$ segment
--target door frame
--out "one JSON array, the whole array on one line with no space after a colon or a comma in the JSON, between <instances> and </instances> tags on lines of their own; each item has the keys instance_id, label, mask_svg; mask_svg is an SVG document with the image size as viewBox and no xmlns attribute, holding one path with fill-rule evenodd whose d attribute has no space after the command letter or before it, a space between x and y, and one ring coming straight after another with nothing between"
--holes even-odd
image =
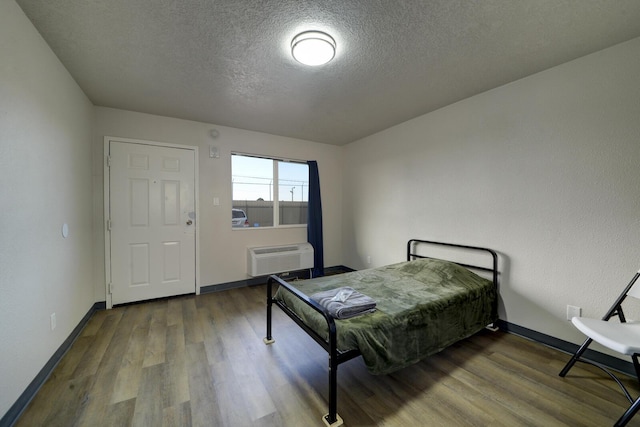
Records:
<instances>
[{"instance_id":1,"label":"door frame","mask_svg":"<svg viewBox=\"0 0 640 427\"><path fill-rule=\"evenodd\" d=\"M110 218L110 168L108 163L110 143L115 142L173 148L191 150L194 155L194 193L195 215L196 219L195 224L195 294L200 295L200 232L199 221L200 217L199 212L199 165L198 146L158 142L154 141L136 139L105 136L103 149L103 180L104 184L103 189L104 210L103 215L104 249L105 283L106 308L110 310L113 306L112 299L112 295L110 291L111 279L111 240L110 231L108 225Z\"/></svg>"}]
</instances>

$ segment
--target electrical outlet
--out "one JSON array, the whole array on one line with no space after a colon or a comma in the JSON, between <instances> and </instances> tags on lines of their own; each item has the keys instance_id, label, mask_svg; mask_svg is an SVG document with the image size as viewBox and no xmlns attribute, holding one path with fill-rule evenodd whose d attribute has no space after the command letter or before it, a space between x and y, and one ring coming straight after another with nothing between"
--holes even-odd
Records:
<instances>
[{"instance_id":1,"label":"electrical outlet","mask_svg":"<svg viewBox=\"0 0 640 427\"><path fill-rule=\"evenodd\" d=\"M581 315L581 308L576 306L568 305L567 306L566 312L567 320L571 320L574 317L580 317Z\"/></svg>"},{"instance_id":2,"label":"electrical outlet","mask_svg":"<svg viewBox=\"0 0 640 427\"><path fill-rule=\"evenodd\" d=\"M56 313L52 313L50 317L50 325L52 332L56 327Z\"/></svg>"}]
</instances>

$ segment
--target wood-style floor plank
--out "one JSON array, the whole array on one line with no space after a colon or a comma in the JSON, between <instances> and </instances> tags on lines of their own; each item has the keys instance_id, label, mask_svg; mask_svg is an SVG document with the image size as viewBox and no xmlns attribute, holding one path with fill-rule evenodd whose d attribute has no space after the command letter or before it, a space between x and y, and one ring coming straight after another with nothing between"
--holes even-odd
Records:
<instances>
[{"instance_id":1,"label":"wood-style floor plank","mask_svg":"<svg viewBox=\"0 0 640 427\"><path fill-rule=\"evenodd\" d=\"M137 396L139 384L142 374L142 365L144 360L145 350L149 333L150 323L150 318L149 311L141 307L138 309L128 310L125 316L124 322L131 324L131 330L129 342L121 361L121 366L117 374L111 399L111 403L117 403L123 401L129 400Z\"/></svg>"},{"instance_id":2,"label":"wood-style floor plank","mask_svg":"<svg viewBox=\"0 0 640 427\"><path fill-rule=\"evenodd\" d=\"M89 375L94 375L97 371L99 366L102 361L108 347L112 345L112 341L122 316L122 310L116 310L109 313L102 324L100 329L96 334L91 346L89 347L80 361L73 374L75 378ZM125 332L121 330L119 335L123 335Z\"/></svg>"},{"instance_id":3,"label":"wood-style floor plank","mask_svg":"<svg viewBox=\"0 0 640 427\"><path fill-rule=\"evenodd\" d=\"M157 426L162 425L165 396L164 378L164 367L158 364L142 368L142 373L132 421L132 425L143 426Z\"/></svg>"},{"instance_id":4,"label":"wood-style floor plank","mask_svg":"<svg viewBox=\"0 0 640 427\"><path fill-rule=\"evenodd\" d=\"M190 402L184 402L179 404L165 408L163 412L163 418L162 427L176 427L187 426L192 425L191 416L191 411Z\"/></svg>"},{"instance_id":5,"label":"wood-style floor plank","mask_svg":"<svg viewBox=\"0 0 640 427\"><path fill-rule=\"evenodd\" d=\"M17 422L17 426L159 426L274 427L323 426L321 418L327 411L327 354L278 309L274 307L273 332L276 342L268 346L261 341L265 333L265 285L197 296L185 296L119 307L96 313ZM605 374L590 366L578 363L564 379L557 375L570 356L533 342L507 333L484 331L414 365L385 376L371 376L360 358L341 364L338 370L338 411L347 426L611 426L629 404L615 385ZM637 380L624 378L632 393L640 392ZM640 426L640 415L629 424Z\"/></svg>"},{"instance_id":6,"label":"wood-style floor plank","mask_svg":"<svg viewBox=\"0 0 640 427\"><path fill-rule=\"evenodd\" d=\"M182 407L178 408L178 405L189 402L190 398L187 364L187 357L184 336L184 328L177 324L175 324L167 327L167 347L166 347L169 358L164 365L164 385L166 391L164 395L165 399L164 403L164 407L175 407L182 411Z\"/></svg>"},{"instance_id":7,"label":"wood-style floor plank","mask_svg":"<svg viewBox=\"0 0 640 427\"><path fill-rule=\"evenodd\" d=\"M211 368L208 362L204 345L201 341L200 343L190 343L186 345L187 363L187 372L188 378L191 409L191 419L194 426L202 426L211 425L222 426L221 414L217 407L218 396L215 391L214 382L212 375Z\"/></svg>"},{"instance_id":8,"label":"wood-style floor plank","mask_svg":"<svg viewBox=\"0 0 640 427\"><path fill-rule=\"evenodd\" d=\"M165 362L165 353L167 329L167 321L166 317L167 313L167 305L165 304L164 306L154 309L152 315L147 343L145 350L144 358L142 367L144 368L160 364Z\"/></svg>"}]
</instances>

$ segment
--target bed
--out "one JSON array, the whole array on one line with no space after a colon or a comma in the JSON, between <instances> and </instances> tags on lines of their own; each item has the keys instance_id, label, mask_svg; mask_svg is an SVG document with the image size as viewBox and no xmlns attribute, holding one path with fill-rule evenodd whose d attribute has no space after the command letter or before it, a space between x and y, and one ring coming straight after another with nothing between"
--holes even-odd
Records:
<instances>
[{"instance_id":1,"label":"bed","mask_svg":"<svg viewBox=\"0 0 640 427\"><path fill-rule=\"evenodd\" d=\"M267 315L265 344L272 344L272 305L278 306L323 348L327 351L329 359L329 413L322 418L325 425L333 427L342 425L343 421L337 413L337 371L338 365L361 355L367 368L373 374L387 374L411 365L489 326L494 327L497 320L498 273L496 252L487 248L415 239L407 242L407 261L382 267L288 283L276 275L270 276L267 285ZM336 319L327 309L311 296L338 289L351 289L374 300L376 304L375 311L344 319ZM424 255L434 248L442 248L448 257L433 257ZM474 263L460 262L461 259L472 259Z\"/></svg>"}]
</instances>

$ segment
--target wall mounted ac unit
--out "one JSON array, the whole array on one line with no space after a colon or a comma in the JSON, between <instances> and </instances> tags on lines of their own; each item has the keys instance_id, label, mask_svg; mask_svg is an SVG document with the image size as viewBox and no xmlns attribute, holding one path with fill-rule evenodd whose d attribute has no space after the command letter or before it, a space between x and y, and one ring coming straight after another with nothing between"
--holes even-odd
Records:
<instances>
[{"instance_id":1,"label":"wall mounted ac unit","mask_svg":"<svg viewBox=\"0 0 640 427\"><path fill-rule=\"evenodd\" d=\"M309 269L314 267L314 250L311 244L307 243L289 244L287 245L263 247L254 247L248 248L248 274L253 277L298 270Z\"/></svg>"}]
</instances>

